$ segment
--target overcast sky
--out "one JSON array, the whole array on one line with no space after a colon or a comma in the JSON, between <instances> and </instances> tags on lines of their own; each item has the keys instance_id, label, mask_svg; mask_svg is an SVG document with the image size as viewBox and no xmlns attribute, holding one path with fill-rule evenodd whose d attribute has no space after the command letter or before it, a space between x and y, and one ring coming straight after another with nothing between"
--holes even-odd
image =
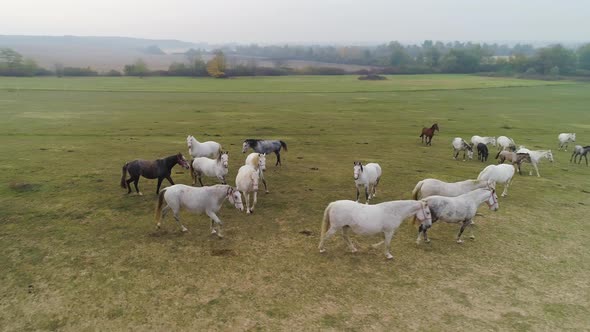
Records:
<instances>
[{"instance_id":1,"label":"overcast sky","mask_svg":"<svg viewBox=\"0 0 590 332\"><path fill-rule=\"evenodd\" d=\"M0 34L41 35L120 36L183 40L197 42L239 42L243 43L314 42L358 43L367 42L440 40L481 41L586 41L590 39L590 0L403 0L191 0L3 0L0 9Z\"/></svg>"}]
</instances>

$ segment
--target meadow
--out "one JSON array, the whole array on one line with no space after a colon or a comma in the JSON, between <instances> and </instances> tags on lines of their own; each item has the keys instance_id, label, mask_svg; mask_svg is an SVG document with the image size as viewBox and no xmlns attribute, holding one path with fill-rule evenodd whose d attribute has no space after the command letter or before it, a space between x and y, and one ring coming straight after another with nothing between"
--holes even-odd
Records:
<instances>
[{"instance_id":1,"label":"meadow","mask_svg":"<svg viewBox=\"0 0 590 332\"><path fill-rule=\"evenodd\" d=\"M559 132L577 132L577 144L590 145L590 85L586 83L533 81L458 75L389 76L387 81L358 81L355 76L215 79L165 78L0 78L0 329L8 331L41 330L478 330L584 330L590 326L590 256L586 227L590 203L589 166L569 164L571 151L556 151ZM317 251L322 214L329 201L355 198L352 161L378 162L384 171L374 203L409 198L417 181L431 177L453 182L476 177L485 164L495 163L496 148L491 148L489 162L453 160L450 142L455 136L469 139L472 135L509 137L531 149L554 149L555 162L541 161L540 176L516 175L507 198L499 198L500 210L494 213L482 205L475 229L476 238L459 245L454 240L459 225L436 223L429 232L432 243L415 245L417 228L409 220L402 224L392 242L393 260L385 260L382 250L370 247L381 237L352 236L359 252L351 254L339 235L327 242L325 255ZM187 156L186 137L189 133L201 140L218 140L230 153L230 184L246 156L240 150L245 138L276 138L288 142L288 152L282 153L283 166L274 167L275 156L267 158L269 194L260 193L255 213L247 216L226 203L218 215L224 223L225 239L210 236L207 216L181 214L189 232L182 234L170 215L157 231L154 220L156 181L141 179L139 184L145 196L129 195L119 185L123 163L136 159L154 159L181 152ZM420 144L420 128L436 122L440 128L430 148ZM190 174L177 166L171 175L177 183L191 184Z\"/></svg>"}]
</instances>

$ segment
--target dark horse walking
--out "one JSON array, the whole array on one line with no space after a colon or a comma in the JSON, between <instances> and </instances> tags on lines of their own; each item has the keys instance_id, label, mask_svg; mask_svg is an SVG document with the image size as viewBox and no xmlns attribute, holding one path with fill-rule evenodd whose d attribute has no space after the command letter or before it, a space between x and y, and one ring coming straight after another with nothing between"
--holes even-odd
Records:
<instances>
[{"instance_id":1,"label":"dark horse walking","mask_svg":"<svg viewBox=\"0 0 590 332\"><path fill-rule=\"evenodd\" d=\"M439 128L437 123L435 123L429 128L424 127L420 136L418 136L422 139L422 143L426 142L426 145L431 145L431 141L433 136L434 136L434 130L439 131Z\"/></svg>"},{"instance_id":2,"label":"dark horse walking","mask_svg":"<svg viewBox=\"0 0 590 332\"><path fill-rule=\"evenodd\" d=\"M265 153L267 154L273 152L277 155L277 161L275 166L281 164L280 153L281 148L284 148L285 151L287 151L287 146L285 142L281 140L273 140L251 139L246 139L243 143L243 148L242 152L244 153L249 149L247 148L252 148L255 152L260 153Z\"/></svg>"},{"instance_id":3,"label":"dark horse walking","mask_svg":"<svg viewBox=\"0 0 590 332\"><path fill-rule=\"evenodd\" d=\"M158 179L156 194L158 194L162 182L165 177L171 185L175 185L170 175L171 173L171 169L177 164L179 164L186 169L189 169L189 164L181 153L164 158L155 160L135 160L127 163L123 166L122 170L121 187L128 189L128 194L131 193L130 183L133 182L136 190L138 194L142 195L138 188L138 183L141 175L142 176L149 179ZM131 177L127 180L125 180L127 171Z\"/></svg>"}]
</instances>

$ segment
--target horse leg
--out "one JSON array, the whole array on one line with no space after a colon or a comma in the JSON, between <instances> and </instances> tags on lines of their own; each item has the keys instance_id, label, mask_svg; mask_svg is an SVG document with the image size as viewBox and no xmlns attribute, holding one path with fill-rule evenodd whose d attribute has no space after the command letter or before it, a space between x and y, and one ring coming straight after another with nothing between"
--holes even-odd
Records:
<instances>
[{"instance_id":1,"label":"horse leg","mask_svg":"<svg viewBox=\"0 0 590 332\"><path fill-rule=\"evenodd\" d=\"M354 253L358 251L357 250L351 240L349 236L348 232L350 228L349 226L346 226L342 228L342 234L343 238L351 251L352 252Z\"/></svg>"},{"instance_id":2,"label":"horse leg","mask_svg":"<svg viewBox=\"0 0 590 332\"><path fill-rule=\"evenodd\" d=\"M588 166L588 162L587 155L586 154L582 155L584 156L587 166ZM580 164L581 162L581 157L583 156L580 156Z\"/></svg>"},{"instance_id":3,"label":"horse leg","mask_svg":"<svg viewBox=\"0 0 590 332\"><path fill-rule=\"evenodd\" d=\"M181 222L179 216L179 209L178 211L174 211L174 218L175 220L181 228L182 233L183 232L187 232L188 230Z\"/></svg>"},{"instance_id":4,"label":"horse leg","mask_svg":"<svg viewBox=\"0 0 590 332\"><path fill-rule=\"evenodd\" d=\"M134 179L134 184L136 191L138 195L144 195L139 191L138 187L139 177L138 177Z\"/></svg>"},{"instance_id":5,"label":"horse leg","mask_svg":"<svg viewBox=\"0 0 590 332\"><path fill-rule=\"evenodd\" d=\"M356 186L356 201L358 204L359 200L360 192L358 186Z\"/></svg>"},{"instance_id":6,"label":"horse leg","mask_svg":"<svg viewBox=\"0 0 590 332\"><path fill-rule=\"evenodd\" d=\"M572 154L572 156L570 158L570 163L571 163L573 158L574 158L575 155L576 157L576 152L575 150ZM575 158L573 162L575 163Z\"/></svg>"},{"instance_id":7,"label":"horse leg","mask_svg":"<svg viewBox=\"0 0 590 332\"><path fill-rule=\"evenodd\" d=\"M540 177L540 176L537 165L536 163L533 163L533 166L535 170L538 177Z\"/></svg>"},{"instance_id":8,"label":"horse leg","mask_svg":"<svg viewBox=\"0 0 590 332\"><path fill-rule=\"evenodd\" d=\"M369 198L370 200L369 195L369 185L365 185L365 192L366 200L366 204L369 204Z\"/></svg>"},{"instance_id":9,"label":"horse leg","mask_svg":"<svg viewBox=\"0 0 590 332\"><path fill-rule=\"evenodd\" d=\"M163 180L163 178L159 177L158 180L156 193L157 195L159 194L159 190L161 186L161 184Z\"/></svg>"},{"instance_id":10,"label":"horse leg","mask_svg":"<svg viewBox=\"0 0 590 332\"><path fill-rule=\"evenodd\" d=\"M472 219L470 225L469 223L470 235L470 239L473 240L475 239L474 230L475 224Z\"/></svg>"},{"instance_id":11,"label":"horse leg","mask_svg":"<svg viewBox=\"0 0 590 332\"><path fill-rule=\"evenodd\" d=\"M220 238L224 237L223 236L221 233L221 227L222 223L218 216L212 211L207 211L206 214L210 217L212 221L212 226L214 222L217 226L217 236ZM212 234L216 232L213 229Z\"/></svg>"},{"instance_id":12,"label":"horse leg","mask_svg":"<svg viewBox=\"0 0 590 332\"><path fill-rule=\"evenodd\" d=\"M376 181L373 186L373 198L376 197L376 189L379 183L380 179L380 178L379 176L376 180Z\"/></svg>"},{"instance_id":13,"label":"horse leg","mask_svg":"<svg viewBox=\"0 0 590 332\"><path fill-rule=\"evenodd\" d=\"M130 187L131 182L135 181L133 180L135 179L131 178L126 181L128 190L128 194L132 193L131 192L131 185Z\"/></svg>"},{"instance_id":14,"label":"horse leg","mask_svg":"<svg viewBox=\"0 0 590 332\"><path fill-rule=\"evenodd\" d=\"M202 175L203 174L199 173L197 174L197 178L202 188L204 186L202 182Z\"/></svg>"},{"instance_id":15,"label":"horse leg","mask_svg":"<svg viewBox=\"0 0 590 332\"><path fill-rule=\"evenodd\" d=\"M246 213L248 214L252 213L251 212L249 205L249 199L250 195L249 192L245 192L244 194L246 202Z\"/></svg>"},{"instance_id":16,"label":"horse leg","mask_svg":"<svg viewBox=\"0 0 590 332\"><path fill-rule=\"evenodd\" d=\"M265 180L262 172L260 173L261 175L261 177L260 177L264 185L265 191L266 194L270 193L269 192L267 188L267 184Z\"/></svg>"},{"instance_id":17,"label":"horse leg","mask_svg":"<svg viewBox=\"0 0 590 332\"><path fill-rule=\"evenodd\" d=\"M280 153L279 151L275 151L275 156L276 154L277 160L275 166L279 165L283 165L281 163L280 157Z\"/></svg>"},{"instance_id":18,"label":"horse leg","mask_svg":"<svg viewBox=\"0 0 590 332\"><path fill-rule=\"evenodd\" d=\"M251 211L253 213L254 208L257 202L257 191L254 191L253 194L253 201Z\"/></svg>"},{"instance_id":19,"label":"horse leg","mask_svg":"<svg viewBox=\"0 0 590 332\"><path fill-rule=\"evenodd\" d=\"M170 174L169 173L166 177L166 178L171 185L175 185L175 184L172 179Z\"/></svg>"},{"instance_id":20,"label":"horse leg","mask_svg":"<svg viewBox=\"0 0 590 332\"><path fill-rule=\"evenodd\" d=\"M384 240L385 250L384 248L385 255L387 259L392 259L393 257L390 252L390 244L394 233L393 229L392 231L384 232Z\"/></svg>"},{"instance_id":21,"label":"horse leg","mask_svg":"<svg viewBox=\"0 0 590 332\"><path fill-rule=\"evenodd\" d=\"M166 216L171 209L168 205L162 209L160 217L156 225L159 230L161 226L161 222Z\"/></svg>"},{"instance_id":22,"label":"horse leg","mask_svg":"<svg viewBox=\"0 0 590 332\"><path fill-rule=\"evenodd\" d=\"M324 253L326 251L324 247L324 244L326 240L336 233L337 229L335 227L331 226L330 226L329 230L326 233L321 239L318 247L320 252L320 253Z\"/></svg>"},{"instance_id":23,"label":"horse leg","mask_svg":"<svg viewBox=\"0 0 590 332\"><path fill-rule=\"evenodd\" d=\"M505 184L505 186L503 192L501 196L504 197L508 195L508 188L511 183L512 179L508 180Z\"/></svg>"},{"instance_id":24,"label":"horse leg","mask_svg":"<svg viewBox=\"0 0 590 332\"><path fill-rule=\"evenodd\" d=\"M462 225L457 236L456 242L459 244L461 244L464 242L461 240L461 236L466 227L471 223L471 220L464 220Z\"/></svg>"},{"instance_id":25,"label":"horse leg","mask_svg":"<svg viewBox=\"0 0 590 332\"><path fill-rule=\"evenodd\" d=\"M420 241L421 233L425 243L430 243L430 241L428 238L427 234L427 230L421 223L418 230L418 235L416 240L416 244L419 245L420 243Z\"/></svg>"}]
</instances>

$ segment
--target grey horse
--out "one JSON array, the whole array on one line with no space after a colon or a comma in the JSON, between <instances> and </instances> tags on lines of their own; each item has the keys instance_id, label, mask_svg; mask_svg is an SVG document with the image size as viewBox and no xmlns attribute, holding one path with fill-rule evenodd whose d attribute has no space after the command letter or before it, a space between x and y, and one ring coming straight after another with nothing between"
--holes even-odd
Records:
<instances>
[{"instance_id":1,"label":"grey horse","mask_svg":"<svg viewBox=\"0 0 590 332\"><path fill-rule=\"evenodd\" d=\"M260 153L264 153L268 154L272 152L277 156L277 160L275 166L281 164L280 153L281 147L287 152L287 145L284 141L280 140L275 140L253 139L246 139L243 143L243 147L242 151L243 153L247 152L248 148L252 148L255 152Z\"/></svg>"}]
</instances>

